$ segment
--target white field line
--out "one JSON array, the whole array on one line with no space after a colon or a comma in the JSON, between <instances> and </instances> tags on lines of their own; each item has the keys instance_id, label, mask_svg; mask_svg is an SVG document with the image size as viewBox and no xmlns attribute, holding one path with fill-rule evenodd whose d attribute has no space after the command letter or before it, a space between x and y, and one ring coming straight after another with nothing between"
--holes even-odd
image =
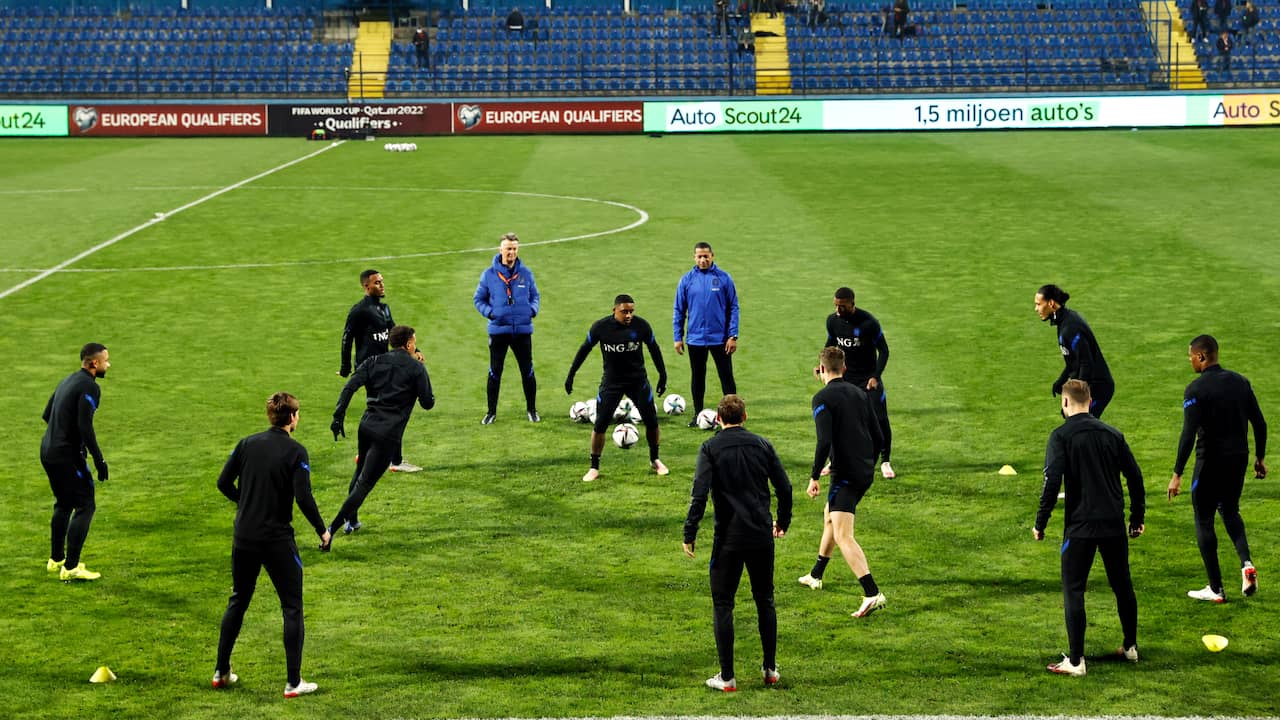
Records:
<instances>
[{"instance_id":1,"label":"white field line","mask_svg":"<svg viewBox=\"0 0 1280 720\"><path fill-rule=\"evenodd\" d=\"M325 265L422 258L475 253L492 253L496 250L493 245L482 247L403 254L317 260L250 263L119 268L67 268L63 266L46 270L31 268L0 268L0 272L89 273L196 271L252 269ZM651 217L645 210L625 203L595 198L512 191L463 189L433 189L398 187L280 186L257 188L263 190L310 191L331 191L424 192L493 194L587 202L614 206L637 213L638 219L627 225L592 233L521 243L522 247L556 244L611 235L628 231L648 222ZM157 188L147 190L165 190L194 189L190 187Z\"/></svg>"},{"instance_id":2,"label":"white field line","mask_svg":"<svg viewBox=\"0 0 1280 720\"><path fill-rule=\"evenodd\" d=\"M245 185L312 158L344 143L346 141L337 141L308 154L222 188L172 210L160 214L148 221L94 246L51 268L45 270L31 278L0 292L0 300L36 283L101 250L111 246L167 218L204 203Z\"/></svg>"}]
</instances>

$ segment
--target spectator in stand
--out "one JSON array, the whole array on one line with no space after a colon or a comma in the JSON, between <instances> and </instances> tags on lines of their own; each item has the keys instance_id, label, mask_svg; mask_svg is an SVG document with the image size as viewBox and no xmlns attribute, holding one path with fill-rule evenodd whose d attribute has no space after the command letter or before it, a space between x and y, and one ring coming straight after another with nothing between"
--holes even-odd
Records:
<instances>
[{"instance_id":1,"label":"spectator in stand","mask_svg":"<svg viewBox=\"0 0 1280 720\"><path fill-rule=\"evenodd\" d=\"M525 22L522 14L517 7L513 7L511 13L507 16L506 25L508 30L514 32L524 31Z\"/></svg>"},{"instance_id":2,"label":"spectator in stand","mask_svg":"<svg viewBox=\"0 0 1280 720\"><path fill-rule=\"evenodd\" d=\"M1213 11L1218 21L1218 25L1216 29L1219 32L1224 32L1229 30L1232 7L1232 0L1214 0L1214 4Z\"/></svg>"},{"instance_id":3,"label":"spectator in stand","mask_svg":"<svg viewBox=\"0 0 1280 720\"><path fill-rule=\"evenodd\" d=\"M1192 0L1191 8L1191 12L1193 23L1193 28L1189 39L1193 42L1206 42L1209 33L1208 20L1210 9L1209 4L1209 0Z\"/></svg>"},{"instance_id":4,"label":"spectator in stand","mask_svg":"<svg viewBox=\"0 0 1280 720\"><path fill-rule=\"evenodd\" d=\"M1216 44L1217 50L1221 60L1220 70L1224 71L1230 71L1231 67L1231 53L1234 46L1234 42L1229 31L1225 30L1221 32Z\"/></svg>"},{"instance_id":5,"label":"spectator in stand","mask_svg":"<svg viewBox=\"0 0 1280 720\"><path fill-rule=\"evenodd\" d=\"M1258 25L1260 20L1258 11L1252 0L1247 0L1241 18L1241 34L1243 43L1252 46L1252 35L1254 28Z\"/></svg>"},{"instance_id":6,"label":"spectator in stand","mask_svg":"<svg viewBox=\"0 0 1280 720\"><path fill-rule=\"evenodd\" d=\"M910 11L908 0L894 0L892 7L892 32L894 37L900 39L904 37L908 23L908 19Z\"/></svg>"},{"instance_id":7,"label":"spectator in stand","mask_svg":"<svg viewBox=\"0 0 1280 720\"><path fill-rule=\"evenodd\" d=\"M824 4L823 0L806 0L801 7L805 24L809 27L815 27L819 24L823 9Z\"/></svg>"},{"instance_id":8,"label":"spectator in stand","mask_svg":"<svg viewBox=\"0 0 1280 720\"><path fill-rule=\"evenodd\" d=\"M738 33L737 44L738 55L740 56L745 52L754 53L754 34L749 24L744 24L740 29Z\"/></svg>"},{"instance_id":9,"label":"spectator in stand","mask_svg":"<svg viewBox=\"0 0 1280 720\"><path fill-rule=\"evenodd\" d=\"M715 35L718 37L729 37L728 18L728 0L715 0L714 6L716 25Z\"/></svg>"},{"instance_id":10,"label":"spectator in stand","mask_svg":"<svg viewBox=\"0 0 1280 720\"><path fill-rule=\"evenodd\" d=\"M427 32L424 28L419 27L415 31L412 42L416 52L417 66L419 69L431 67L429 58L430 50L429 46L430 42L429 36Z\"/></svg>"}]
</instances>

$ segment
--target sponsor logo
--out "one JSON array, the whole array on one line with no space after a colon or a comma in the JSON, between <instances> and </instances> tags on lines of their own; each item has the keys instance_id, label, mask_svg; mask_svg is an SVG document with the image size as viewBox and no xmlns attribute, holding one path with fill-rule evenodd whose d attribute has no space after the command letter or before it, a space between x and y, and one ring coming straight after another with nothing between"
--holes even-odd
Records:
<instances>
[{"instance_id":1,"label":"sponsor logo","mask_svg":"<svg viewBox=\"0 0 1280 720\"><path fill-rule=\"evenodd\" d=\"M89 131L97 125L99 117L96 108L90 107L77 107L74 113L74 120L80 132L84 133Z\"/></svg>"},{"instance_id":2,"label":"sponsor logo","mask_svg":"<svg viewBox=\"0 0 1280 720\"><path fill-rule=\"evenodd\" d=\"M457 111L457 115L458 119L462 124L464 130L469 130L476 126L480 123L483 114L480 107L475 105L460 105Z\"/></svg>"},{"instance_id":3,"label":"sponsor logo","mask_svg":"<svg viewBox=\"0 0 1280 720\"><path fill-rule=\"evenodd\" d=\"M603 351L617 353L632 352L640 350L640 342L630 342L613 344L601 342L601 347Z\"/></svg>"}]
</instances>

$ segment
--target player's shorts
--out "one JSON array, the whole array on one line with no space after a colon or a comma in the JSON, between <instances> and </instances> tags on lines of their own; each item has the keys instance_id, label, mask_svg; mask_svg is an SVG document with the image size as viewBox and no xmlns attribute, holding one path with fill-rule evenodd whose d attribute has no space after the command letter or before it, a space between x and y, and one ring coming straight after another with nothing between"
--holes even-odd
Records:
<instances>
[{"instance_id":1,"label":"player's shorts","mask_svg":"<svg viewBox=\"0 0 1280 720\"><path fill-rule=\"evenodd\" d=\"M597 397L597 418L593 428L596 433L604 433L608 431L610 424L614 422L613 415L623 396L630 398L640 412L643 423L648 430L657 427L657 413L654 401L654 394L646 377L636 382L603 384L600 386Z\"/></svg>"},{"instance_id":2,"label":"player's shorts","mask_svg":"<svg viewBox=\"0 0 1280 720\"><path fill-rule=\"evenodd\" d=\"M855 513L856 507L871 485L861 486L856 486L845 484L833 485L828 494L828 509L832 512L842 512Z\"/></svg>"}]
</instances>

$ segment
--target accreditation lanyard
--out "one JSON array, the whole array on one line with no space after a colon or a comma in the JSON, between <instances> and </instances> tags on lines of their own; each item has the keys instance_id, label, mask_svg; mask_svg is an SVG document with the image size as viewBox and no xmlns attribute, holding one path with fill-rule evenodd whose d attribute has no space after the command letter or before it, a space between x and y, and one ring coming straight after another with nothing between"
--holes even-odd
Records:
<instances>
[{"instance_id":1,"label":"accreditation lanyard","mask_svg":"<svg viewBox=\"0 0 1280 720\"><path fill-rule=\"evenodd\" d=\"M509 279L500 269L497 273L502 281L504 282L507 298L507 305L513 305L514 301L511 289L511 283L516 280L519 276L518 272L513 272Z\"/></svg>"}]
</instances>

